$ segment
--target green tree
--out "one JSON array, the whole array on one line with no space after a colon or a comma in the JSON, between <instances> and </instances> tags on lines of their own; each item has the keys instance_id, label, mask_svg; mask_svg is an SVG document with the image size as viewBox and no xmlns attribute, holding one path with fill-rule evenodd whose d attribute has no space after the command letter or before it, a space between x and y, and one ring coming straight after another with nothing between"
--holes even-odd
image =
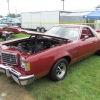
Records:
<instances>
[{"instance_id":1,"label":"green tree","mask_svg":"<svg viewBox=\"0 0 100 100\"><path fill-rule=\"evenodd\" d=\"M21 17L21 15L19 14L17 14L17 17Z\"/></svg>"},{"instance_id":2,"label":"green tree","mask_svg":"<svg viewBox=\"0 0 100 100\"><path fill-rule=\"evenodd\" d=\"M13 13L9 14L7 14L7 17L10 17L15 18L17 16Z\"/></svg>"},{"instance_id":3,"label":"green tree","mask_svg":"<svg viewBox=\"0 0 100 100\"><path fill-rule=\"evenodd\" d=\"M16 17L20 17L20 14L17 14L17 15L13 13L9 14L7 14L7 17L15 18Z\"/></svg>"}]
</instances>

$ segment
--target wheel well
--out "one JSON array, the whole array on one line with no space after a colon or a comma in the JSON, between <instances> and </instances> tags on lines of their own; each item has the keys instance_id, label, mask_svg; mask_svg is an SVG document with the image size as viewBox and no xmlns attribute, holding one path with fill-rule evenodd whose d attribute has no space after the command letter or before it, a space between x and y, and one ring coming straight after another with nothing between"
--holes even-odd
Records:
<instances>
[{"instance_id":1,"label":"wheel well","mask_svg":"<svg viewBox=\"0 0 100 100\"><path fill-rule=\"evenodd\" d=\"M61 58L65 58L68 62L68 65L71 61L71 57L67 56L65 56ZM57 61L60 59L61 59L60 57ZM53 64L54 65L56 62Z\"/></svg>"},{"instance_id":2,"label":"wheel well","mask_svg":"<svg viewBox=\"0 0 100 100\"><path fill-rule=\"evenodd\" d=\"M64 58L68 61L68 65L71 61L71 58L68 56L64 56L66 57L62 57Z\"/></svg>"},{"instance_id":3,"label":"wheel well","mask_svg":"<svg viewBox=\"0 0 100 100\"><path fill-rule=\"evenodd\" d=\"M67 56L65 56L61 58L65 58L68 62L68 65L71 61L71 57ZM60 57L57 61L60 59L61 59ZM56 62L53 64L54 65Z\"/></svg>"},{"instance_id":4,"label":"wheel well","mask_svg":"<svg viewBox=\"0 0 100 100\"><path fill-rule=\"evenodd\" d=\"M68 65L71 61L71 57L67 56L65 56L61 58L65 58L68 62ZM48 74L50 73L53 67L53 66L56 62L52 65L52 66ZM57 61L60 59L61 59L60 57Z\"/></svg>"}]
</instances>

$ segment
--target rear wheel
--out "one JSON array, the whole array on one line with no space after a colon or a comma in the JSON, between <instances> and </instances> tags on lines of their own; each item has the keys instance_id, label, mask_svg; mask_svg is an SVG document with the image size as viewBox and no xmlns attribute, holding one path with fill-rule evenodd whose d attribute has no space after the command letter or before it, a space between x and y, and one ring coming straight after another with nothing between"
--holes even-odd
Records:
<instances>
[{"instance_id":1,"label":"rear wheel","mask_svg":"<svg viewBox=\"0 0 100 100\"><path fill-rule=\"evenodd\" d=\"M54 81L58 81L61 80L66 76L68 68L68 63L66 59L62 58L58 60L54 65L51 70L49 74L50 79Z\"/></svg>"},{"instance_id":2,"label":"rear wheel","mask_svg":"<svg viewBox=\"0 0 100 100\"><path fill-rule=\"evenodd\" d=\"M40 32L40 28L38 26L36 30L38 32Z\"/></svg>"},{"instance_id":3,"label":"rear wheel","mask_svg":"<svg viewBox=\"0 0 100 100\"><path fill-rule=\"evenodd\" d=\"M44 33L45 31L45 29L43 28L41 28L41 32Z\"/></svg>"}]
</instances>

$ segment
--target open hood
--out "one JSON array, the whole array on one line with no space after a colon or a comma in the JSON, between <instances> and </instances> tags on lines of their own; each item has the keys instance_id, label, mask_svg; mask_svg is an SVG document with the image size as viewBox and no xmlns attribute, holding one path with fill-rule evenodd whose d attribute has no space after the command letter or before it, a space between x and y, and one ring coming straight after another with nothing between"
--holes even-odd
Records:
<instances>
[{"instance_id":1,"label":"open hood","mask_svg":"<svg viewBox=\"0 0 100 100\"><path fill-rule=\"evenodd\" d=\"M16 34L20 33L33 35L38 36L45 36L58 38L65 39L67 38L65 38L53 35L49 35L37 32L26 30L22 29L18 27L10 26L11 27L6 27L1 30L3 31L14 32L12 33ZM69 40L68 38L67 40Z\"/></svg>"}]
</instances>

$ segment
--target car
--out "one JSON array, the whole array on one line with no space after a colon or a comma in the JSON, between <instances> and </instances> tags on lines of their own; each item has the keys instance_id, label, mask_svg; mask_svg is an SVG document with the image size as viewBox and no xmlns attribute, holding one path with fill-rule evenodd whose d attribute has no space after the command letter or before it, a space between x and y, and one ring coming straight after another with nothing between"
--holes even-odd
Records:
<instances>
[{"instance_id":1,"label":"car","mask_svg":"<svg viewBox=\"0 0 100 100\"><path fill-rule=\"evenodd\" d=\"M2 34L2 30L4 27L8 27L8 25L6 24L0 24L0 37Z\"/></svg>"},{"instance_id":2,"label":"car","mask_svg":"<svg viewBox=\"0 0 100 100\"><path fill-rule=\"evenodd\" d=\"M6 27L2 28L2 31L6 31L11 33L14 34L19 34L21 29L19 26L12 26L12 24Z\"/></svg>"},{"instance_id":3,"label":"car","mask_svg":"<svg viewBox=\"0 0 100 100\"><path fill-rule=\"evenodd\" d=\"M80 60L87 57L88 56L93 54L97 54L100 55L100 34L98 33L93 29L89 26L85 25L63 24L59 24L61 25L56 25L54 26L49 30L43 34L44 33L31 32L33 31L20 30L21 33L26 34L30 34L30 36L29 37L13 40L6 41L1 43L0 46L0 72L5 74L7 77L11 77L20 85L26 85L32 82L38 78L42 77L46 75L53 81L59 81L65 78L66 75L69 67L72 64L79 61Z\"/></svg>"},{"instance_id":4,"label":"car","mask_svg":"<svg viewBox=\"0 0 100 100\"><path fill-rule=\"evenodd\" d=\"M5 24L0 24L0 27L7 27L9 25Z\"/></svg>"},{"instance_id":5,"label":"car","mask_svg":"<svg viewBox=\"0 0 100 100\"><path fill-rule=\"evenodd\" d=\"M19 32L20 28L21 27L16 26L12 26L8 25L10 26L0 27L0 38L1 38L5 41L7 40L5 39L12 37L14 33L15 34L18 34L20 31Z\"/></svg>"}]
</instances>

